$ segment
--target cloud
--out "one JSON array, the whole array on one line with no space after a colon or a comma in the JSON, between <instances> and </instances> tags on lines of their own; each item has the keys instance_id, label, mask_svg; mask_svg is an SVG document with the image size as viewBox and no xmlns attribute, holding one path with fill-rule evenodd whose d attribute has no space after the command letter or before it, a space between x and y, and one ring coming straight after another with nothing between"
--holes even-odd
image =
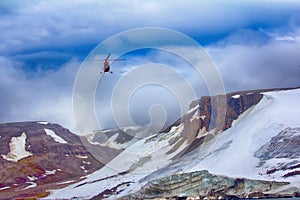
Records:
<instances>
[{"instance_id":1,"label":"cloud","mask_svg":"<svg viewBox=\"0 0 300 200\"><path fill-rule=\"evenodd\" d=\"M114 74L105 74L102 78L97 89L96 102L96 107L98 114L98 119L101 126L105 128L115 126L114 118L120 118L119 122L129 125L127 112L137 124L148 124L150 119L149 113L152 106L159 105L165 109L167 117L166 121L168 125L178 119L181 115L181 109L185 112L191 102L196 99L208 94L208 92L203 79L189 63L180 56L161 50L149 50L141 54L132 52L125 55L128 59L123 64L115 62L111 65L111 69L114 70ZM192 58L200 52L190 47L177 47L177 52L181 52L187 54ZM112 106L116 112L117 116L112 114ZM176 50L174 47L168 49ZM182 84L186 81L188 85ZM191 90L193 95L188 92ZM183 107L179 104L184 103ZM188 56L183 54L181 56Z\"/></svg>"},{"instance_id":2,"label":"cloud","mask_svg":"<svg viewBox=\"0 0 300 200\"><path fill-rule=\"evenodd\" d=\"M254 33L254 37L250 35L246 39L252 38L253 42L244 42L235 38L243 39L235 33L216 45L207 47L206 49L215 62L224 82L226 91L235 91L247 89L252 89L276 87L286 87L299 86L299 71L298 67L300 62L297 52L299 52L299 37L297 32L291 33L293 40L277 40L277 33L270 34L267 42L256 42L255 39L260 40L252 30L249 34ZM47 120L53 122L57 122L73 130L75 126L73 119L72 100L72 88L79 65L75 60L55 70L43 70L35 72L31 75L19 69L18 64L2 57L1 62L1 92L3 96L1 104L1 121ZM97 89L96 102L96 113L102 128L115 127L114 117L111 110L111 103L112 93L119 79L126 73L146 63L159 63L170 67L177 72L190 83L198 98L208 92L204 81L187 62L180 57L169 53L157 50L150 50L145 54L128 54L126 62L116 62L112 63L113 74L105 74L101 80ZM180 114L176 97L161 86L149 85L136 90L131 99L125 99L126 94L119 93L120 101L124 101L117 106L125 106L125 102L130 101L128 109L137 124L149 123L149 109L153 106L158 104L163 106L167 112L168 118L168 123L178 118ZM184 57L191 57L197 60L197 52L191 47L177 47ZM177 88L177 92L184 91L181 86L181 82L164 74L164 79ZM140 74L133 79L143 81L150 73ZM99 62L93 65L93 76L98 76ZM156 74L162 76L158 69ZM292 37L287 35L281 37ZM87 76L86 80L92 78Z\"/></svg>"},{"instance_id":3,"label":"cloud","mask_svg":"<svg viewBox=\"0 0 300 200\"><path fill-rule=\"evenodd\" d=\"M300 63L300 58L297 52L300 52L300 43L299 30L295 30L295 31L286 35L281 35L279 39L277 38L278 33L271 33L267 42L262 43L258 43L251 37L252 41L236 43L234 39L226 39L218 45L208 47L208 51L217 65L222 75L227 91L233 91L249 89L270 88L296 87L300 85L300 81L299 78L300 72L298 67ZM228 37L230 38L236 37L240 39L246 40L250 37L241 37L234 35Z\"/></svg>"},{"instance_id":4,"label":"cloud","mask_svg":"<svg viewBox=\"0 0 300 200\"><path fill-rule=\"evenodd\" d=\"M0 59L0 92L1 96L0 101L0 122L28 121L33 120L35 121L44 120L61 124L73 130L74 128L72 106L72 88L78 66L78 62L71 62L63 66L58 71L39 71L31 75L19 69L15 63L6 58L2 57Z\"/></svg>"},{"instance_id":5,"label":"cloud","mask_svg":"<svg viewBox=\"0 0 300 200\"><path fill-rule=\"evenodd\" d=\"M105 1L92 0L84 1L76 0L71 2L66 0L57 1L35 0L24 1L18 0L0 1L0 28L1 32L0 45L0 122L36 120L46 120L59 123L69 128L74 129L72 102L72 90L79 63L72 58L83 58L100 42L112 35L131 28L138 28L148 26L155 26L174 29L182 32L195 39L206 48L216 64L222 76L227 91L275 87L299 86L299 55L299 28L300 24L299 1L281 1L271 0L263 2L259 1L236 1L230 2L223 0L208 2L190 0L183 2L179 0L167 0L162 2L153 0L143 1L135 0L128 2L119 0ZM103 88L99 85L96 106L99 117L103 127L109 127L113 124L110 108L110 96L114 86L124 72L128 72L136 65L152 62L166 64L179 72L195 88L198 97L208 92L203 80L197 76L191 66L181 59L163 52L152 51L145 54L139 53L129 55L126 62L120 64L114 63L114 69L116 73L102 80L107 85ZM159 87L145 87L133 96L130 106L136 105L136 109L132 108L133 118L140 123L149 121L148 111L151 106L157 104L166 104L166 110L174 111L170 108L177 108L177 102L171 94L167 95L155 102L153 97L167 92ZM180 47L187 55L197 57L192 48ZM130 39L142 41L148 39L147 34L136 36ZM144 79L144 75L138 78Z\"/></svg>"},{"instance_id":6,"label":"cloud","mask_svg":"<svg viewBox=\"0 0 300 200\"><path fill-rule=\"evenodd\" d=\"M274 1L274 4L258 2L229 2L220 0L212 2L204 2L192 0L186 2L169 0L162 2L150 0L141 2L137 0L126 2L118 0L114 0L109 2L92 0L84 1L72 1L72 3L66 0L56 1L23 1L14 0L14 3L2 3L4 8L9 11L1 16L0 27L1 31L0 46L0 52L7 54L20 54L39 51L47 51L51 50L56 51L71 47L80 49L85 44L95 44L114 34L131 28L135 28L147 26L156 26L174 29L185 33L195 38L200 38L204 44L208 41L204 40L214 37L221 37L239 28L255 28L273 26L280 26L286 23L290 16L297 12L297 2L291 2L285 3L278 1Z\"/></svg>"}]
</instances>

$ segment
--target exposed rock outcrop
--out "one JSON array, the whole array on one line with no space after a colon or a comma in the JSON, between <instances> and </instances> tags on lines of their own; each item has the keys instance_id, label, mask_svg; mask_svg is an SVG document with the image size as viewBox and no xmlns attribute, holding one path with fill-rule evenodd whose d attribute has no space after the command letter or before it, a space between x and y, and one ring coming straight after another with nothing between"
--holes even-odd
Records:
<instances>
[{"instance_id":1,"label":"exposed rock outcrop","mask_svg":"<svg viewBox=\"0 0 300 200\"><path fill-rule=\"evenodd\" d=\"M284 178L291 177L300 176L300 128L294 128L288 127L279 133L271 139L268 143L263 146L257 151L255 152L255 156L261 160L259 167L263 169L262 173L266 174L270 176L274 176L276 174ZM289 162L286 161L289 160Z\"/></svg>"},{"instance_id":2,"label":"exposed rock outcrop","mask_svg":"<svg viewBox=\"0 0 300 200\"><path fill-rule=\"evenodd\" d=\"M139 192L120 198L124 200L135 199L152 199L156 198L165 199L178 198L182 199L190 197L201 199L205 198L212 199L220 199L243 198L267 198L290 197L299 196L299 189L295 188L287 190L283 188L290 183L280 182L256 180L252 180L241 178L231 178L223 176L213 175L205 170L188 173L180 174L176 174L147 183Z\"/></svg>"},{"instance_id":3,"label":"exposed rock outcrop","mask_svg":"<svg viewBox=\"0 0 300 200\"><path fill-rule=\"evenodd\" d=\"M211 139L215 135L231 127L234 120L235 120L243 113L252 106L256 105L263 97L260 90L258 91L247 91L235 93L230 93L225 95L211 96L204 96L199 100L192 102L190 106L190 110L172 125L162 132L166 132L170 131L173 126L177 126L183 123L184 127L182 133L182 137L189 142L189 146L183 151L174 158L175 159L184 155L192 151L197 148L201 145L206 141ZM179 141L182 143L184 141Z\"/></svg>"}]
</instances>

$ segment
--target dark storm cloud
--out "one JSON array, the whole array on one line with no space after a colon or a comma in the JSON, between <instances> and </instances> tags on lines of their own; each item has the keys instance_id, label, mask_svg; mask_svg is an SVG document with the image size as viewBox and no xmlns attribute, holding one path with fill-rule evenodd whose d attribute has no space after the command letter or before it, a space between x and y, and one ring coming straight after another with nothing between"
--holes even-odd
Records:
<instances>
[{"instance_id":1,"label":"dark storm cloud","mask_svg":"<svg viewBox=\"0 0 300 200\"><path fill-rule=\"evenodd\" d=\"M283 2L279 1L269 2L260 2L256 1L246 2L238 2L228 3L224 1L206 2L195 1L193 0L182 3L182 1L167 1L163 2L153 1L148 1L142 2L137 0L126 2L115 0L109 2L101 1L67 1L65 0L59 1L22 1L14 0L13 3L2 3L2 8L8 11L6 14L1 16L0 26L1 32L0 45L0 51L4 54L23 54L23 52L45 51L72 47L76 49L73 53L77 52L85 44L94 44L94 45L113 34L132 28L148 26L159 26L174 29L186 33L195 38L200 38L202 43L213 42L240 28L253 28L281 26L286 24L291 15L299 10L299 5L295 2Z\"/></svg>"}]
</instances>

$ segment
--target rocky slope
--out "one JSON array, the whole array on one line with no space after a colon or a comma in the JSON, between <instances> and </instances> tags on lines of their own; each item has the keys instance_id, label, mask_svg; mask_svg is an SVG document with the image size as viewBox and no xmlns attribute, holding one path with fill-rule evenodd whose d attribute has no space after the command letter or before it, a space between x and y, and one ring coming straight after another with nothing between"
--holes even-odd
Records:
<instances>
[{"instance_id":1,"label":"rocky slope","mask_svg":"<svg viewBox=\"0 0 300 200\"><path fill-rule=\"evenodd\" d=\"M205 198L212 199L256 198L270 198L293 197L300 195L298 188L286 190L282 189L280 193L277 191L289 184L286 182L265 181L257 180L251 180L243 178L231 178L224 176L211 175L208 171L204 170L202 171L197 171L189 173L176 174L159 179L148 183L138 192L132 195L125 196L120 198L124 200L135 199L153 199L157 198L166 199L182 199L186 198L201 199ZM99 196L93 198L97 199Z\"/></svg>"},{"instance_id":2,"label":"rocky slope","mask_svg":"<svg viewBox=\"0 0 300 200\"><path fill-rule=\"evenodd\" d=\"M300 173L300 128L298 127L293 128L289 127L284 129L276 135L272 137L270 141L263 146L257 151L255 152L254 156L260 159L260 167L265 170L261 173L274 177L279 176L284 178L293 177L299 177Z\"/></svg>"},{"instance_id":3,"label":"rocky slope","mask_svg":"<svg viewBox=\"0 0 300 200\"><path fill-rule=\"evenodd\" d=\"M102 166L86 149L79 137L73 134L66 129L56 124L51 124L47 122L22 122L18 123L14 123L0 124L0 199L39 197L44 196L48 194L50 189L59 188L82 179Z\"/></svg>"}]
</instances>

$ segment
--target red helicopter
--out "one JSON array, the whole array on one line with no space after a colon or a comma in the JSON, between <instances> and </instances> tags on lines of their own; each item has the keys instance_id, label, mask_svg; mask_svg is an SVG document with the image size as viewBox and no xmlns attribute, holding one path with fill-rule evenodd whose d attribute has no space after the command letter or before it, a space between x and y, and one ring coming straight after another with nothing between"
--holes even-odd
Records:
<instances>
[{"instance_id":1,"label":"red helicopter","mask_svg":"<svg viewBox=\"0 0 300 200\"><path fill-rule=\"evenodd\" d=\"M84 60L87 61L104 61L103 66L103 68L100 72L100 74L108 72L112 73L114 72L110 70L110 67L109 58L111 54L110 52L105 59L95 60ZM127 59L114 59L111 61L118 61L125 60Z\"/></svg>"},{"instance_id":2,"label":"red helicopter","mask_svg":"<svg viewBox=\"0 0 300 200\"><path fill-rule=\"evenodd\" d=\"M104 59L103 68L101 72L99 73L101 74L107 72L113 73L114 72L110 70L110 64L108 60L111 54L110 52L107 57ZM124 59L114 59L113 61L126 60Z\"/></svg>"}]
</instances>

